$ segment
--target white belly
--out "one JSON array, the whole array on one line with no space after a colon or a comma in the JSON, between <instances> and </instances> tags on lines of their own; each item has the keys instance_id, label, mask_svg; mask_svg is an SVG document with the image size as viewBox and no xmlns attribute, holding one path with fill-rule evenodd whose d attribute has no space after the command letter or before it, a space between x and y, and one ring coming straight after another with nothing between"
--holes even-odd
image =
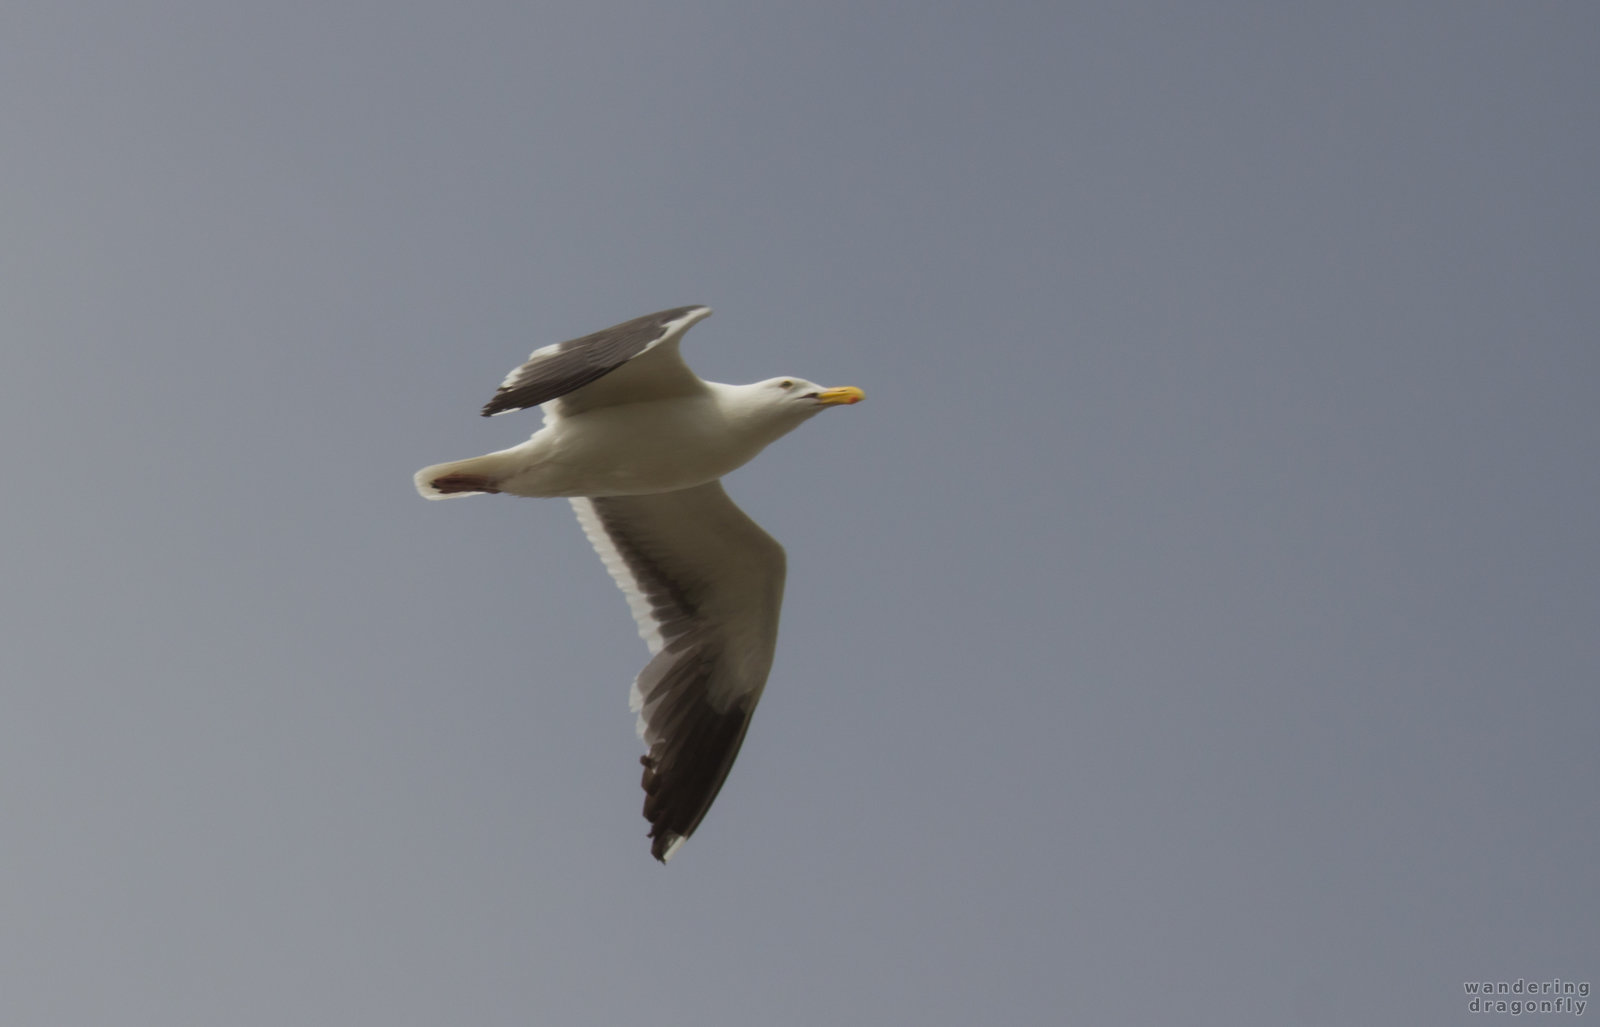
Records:
<instances>
[{"instance_id":1,"label":"white belly","mask_svg":"<svg viewBox=\"0 0 1600 1027\"><path fill-rule=\"evenodd\" d=\"M645 494L688 488L720 478L755 457L770 440L733 431L710 401L704 404L680 402L633 404L595 409L569 418L555 419L523 445L504 452L507 457L518 455L500 486L503 492L527 496L591 496Z\"/></svg>"}]
</instances>

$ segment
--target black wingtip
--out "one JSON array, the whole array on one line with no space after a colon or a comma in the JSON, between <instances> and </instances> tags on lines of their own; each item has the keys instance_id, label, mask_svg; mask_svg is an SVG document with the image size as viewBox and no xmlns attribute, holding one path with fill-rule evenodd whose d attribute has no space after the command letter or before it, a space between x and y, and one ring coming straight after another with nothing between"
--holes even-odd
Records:
<instances>
[{"instance_id":1,"label":"black wingtip","mask_svg":"<svg viewBox=\"0 0 1600 1027\"><path fill-rule=\"evenodd\" d=\"M514 390L502 385L480 411L480 416L487 418L505 413L523 410L540 404L523 402L513 399L510 395Z\"/></svg>"},{"instance_id":2,"label":"black wingtip","mask_svg":"<svg viewBox=\"0 0 1600 1027\"><path fill-rule=\"evenodd\" d=\"M666 864L671 857L687 838L673 831L665 830L658 833L654 829L649 835L652 841L651 854L659 863Z\"/></svg>"}]
</instances>

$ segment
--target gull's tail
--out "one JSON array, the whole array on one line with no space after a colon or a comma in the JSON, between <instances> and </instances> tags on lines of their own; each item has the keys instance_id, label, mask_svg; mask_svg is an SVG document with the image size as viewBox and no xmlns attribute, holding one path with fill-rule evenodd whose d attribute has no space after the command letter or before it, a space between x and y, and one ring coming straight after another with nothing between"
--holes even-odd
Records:
<instances>
[{"instance_id":1,"label":"gull's tail","mask_svg":"<svg viewBox=\"0 0 1600 1027\"><path fill-rule=\"evenodd\" d=\"M423 497L430 499L442 499L475 494L497 493L501 491L500 484L511 471L506 453L494 453L483 456L433 465L418 471L414 477L416 488Z\"/></svg>"}]
</instances>

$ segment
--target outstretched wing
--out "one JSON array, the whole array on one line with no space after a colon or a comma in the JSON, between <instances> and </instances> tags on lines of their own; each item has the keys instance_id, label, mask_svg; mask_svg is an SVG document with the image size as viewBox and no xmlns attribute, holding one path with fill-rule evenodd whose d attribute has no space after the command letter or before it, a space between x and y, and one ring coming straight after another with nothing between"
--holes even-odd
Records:
<instances>
[{"instance_id":1,"label":"outstretched wing","mask_svg":"<svg viewBox=\"0 0 1600 1027\"><path fill-rule=\"evenodd\" d=\"M683 363L677 346L686 329L711 314L711 307L684 306L636 318L579 338L535 350L528 361L510 373L481 412L485 417L560 400L555 412L566 416L595 407L689 394L704 388L704 383Z\"/></svg>"},{"instance_id":2,"label":"outstretched wing","mask_svg":"<svg viewBox=\"0 0 1600 1027\"><path fill-rule=\"evenodd\" d=\"M784 549L731 501L718 481L688 489L648 495L572 499L581 526L626 597L653 658L636 679L631 699L648 752L643 758L644 814L651 824L652 854L664 863L699 825L728 776L769 673L774 653L785 573Z\"/></svg>"}]
</instances>

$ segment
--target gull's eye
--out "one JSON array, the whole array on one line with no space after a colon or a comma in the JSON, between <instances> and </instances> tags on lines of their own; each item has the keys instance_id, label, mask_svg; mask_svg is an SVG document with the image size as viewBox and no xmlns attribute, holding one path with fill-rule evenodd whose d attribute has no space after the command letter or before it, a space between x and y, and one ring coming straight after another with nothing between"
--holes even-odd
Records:
<instances>
[{"instance_id":1,"label":"gull's eye","mask_svg":"<svg viewBox=\"0 0 1600 1027\"><path fill-rule=\"evenodd\" d=\"M779 387L785 389L789 389L793 387L794 383L792 380L786 379L779 382Z\"/></svg>"}]
</instances>

